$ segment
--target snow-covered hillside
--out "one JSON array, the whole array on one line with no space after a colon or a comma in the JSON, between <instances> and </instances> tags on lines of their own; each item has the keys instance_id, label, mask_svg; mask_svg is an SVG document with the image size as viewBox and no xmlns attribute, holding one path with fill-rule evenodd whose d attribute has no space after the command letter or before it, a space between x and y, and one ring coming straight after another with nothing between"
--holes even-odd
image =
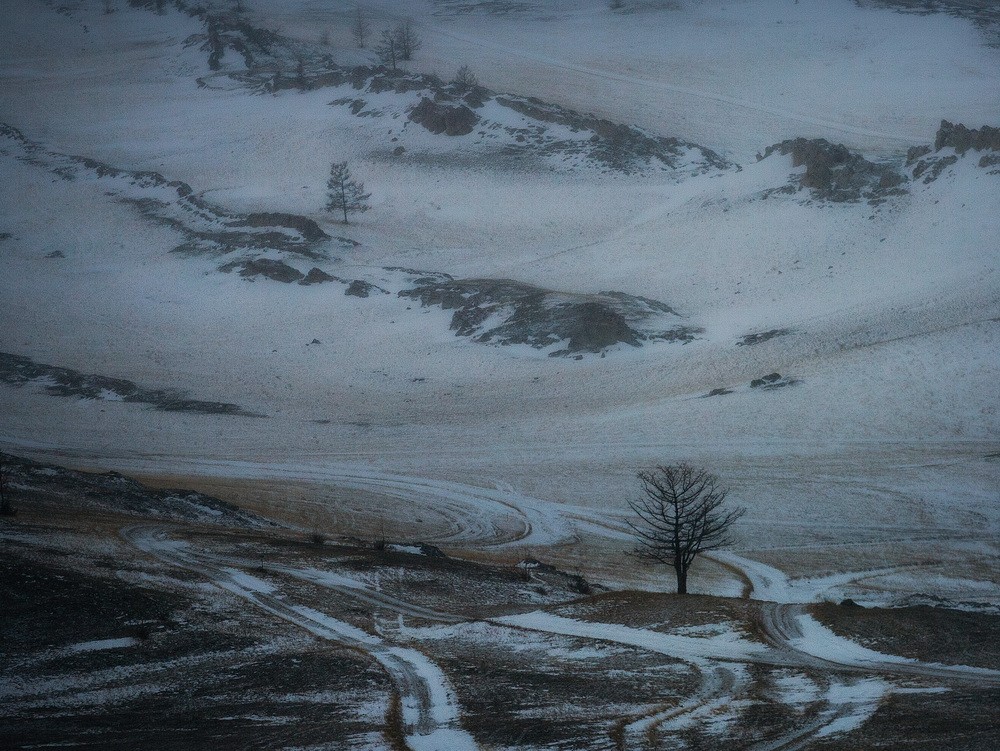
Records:
<instances>
[{"instance_id":1,"label":"snow-covered hillside","mask_svg":"<svg viewBox=\"0 0 1000 751\"><path fill-rule=\"evenodd\" d=\"M392 76L349 42L353 4L247 1L243 21L218 2L216 26L229 41L217 71L209 66L209 16L125 4L12 0L1 22L10 42L0 54L0 321L0 443L81 465L145 473L224 478L249 498L252 481L275 479L374 493L357 515L369 523L435 506L435 493L488 515L507 503L535 515L536 544L597 536L618 550L626 544L617 523L635 489L634 472L651 463L691 458L717 471L749 511L741 530L741 547L793 572L812 573L940 560L948 563L887 590L927 587L960 600L966 582L977 580L976 599L1000 599L996 570L1000 473L996 382L1000 348L1000 163L995 146L934 139L943 118L973 128L1000 124L1000 55L986 31L960 16L906 14L849 0L632 2L619 14L600 3L372 3L375 27L413 15L425 44L407 72ZM324 208L330 163L344 159L372 194L372 209L344 227ZM230 409L224 414L156 409L127 390L52 392L53 380L76 374ZM474 68L484 90L460 91L446 81L463 62Z\"/></svg>"}]
</instances>

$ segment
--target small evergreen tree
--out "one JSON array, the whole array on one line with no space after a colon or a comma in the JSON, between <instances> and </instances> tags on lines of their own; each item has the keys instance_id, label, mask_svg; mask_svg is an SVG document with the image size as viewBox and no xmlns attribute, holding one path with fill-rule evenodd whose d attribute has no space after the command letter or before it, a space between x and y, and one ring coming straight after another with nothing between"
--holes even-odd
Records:
<instances>
[{"instance_id":1,"label":"small evergreen tree","mask_svg":"<svg viewBox=\"0 0 1000 751\"><path fill-rule=\"evenodd\" d=\"M6 485L6 476L7 472L4 466L4 457L0 453L0 516L15 516L16 510L9 495L8 496Z\"/></svg>"},{"instance_id":2,"label":"small evergreen tree","mask_svg":"<svg viewBox=\"0 0 1000 751\"><path fill-rule=\"evenodd\" d=\"M305 62L301 57L297 59L296 70L296 84L299 90L303 91L307 88L306 83L306 79Z\"/></svg>"},{"instance_id":3,"label":"small evergreen tree","mask_svg":"<svg viewBox=\"0 0 1000 751\"><path fill-rule=\"evenodd\" d=\"M381 63L387 66L394 71L397 69L397 64L400 58L396 35L391 31L387 29L382 32L379 42L375 48L375 53Z\"/></svg>"},{"instance_id":4,"label":"small evergreen tree","mask_svg":"<svg viewBox=\"0 0 1000 751\"><path fill-rule=\"evenodd\" d=\"M371 30L371 25L364 10L359 6L356 11L352 26L352 35L358 48L365 48L365 41L369 38Z\"/></svg>"},{"instance_id":5,"label":"small evergreen tree","mask_svg":"<svg viewBox=\"0 0 1000 751\"><path fill-rule=\"evenodd\" d=\"M371 207L367 202L371 194L364 192L364 184L354 179L346 162L333 163L327 185L328 189L328 201L326 209L332 212L343 212L343 224L348 224L348 211L365 212Z\"/></svg>"},{"instance_id":6,"label":"small evergreen tree","mask_svg":"<svg viewBox=\"0 0 1000 751\"><path fill-rule=\"evenodd\" d=\"M464 90L470 91L479 88L480 84L477 78L471 70L468 65L462 65L458 70L452 82Z\"/></svg>"},{"instance_id":7,"label":"small evergreen tree","mask_svg":"<svg viewBox=\"0 0 1000 751\"><path fill-rule=\"evenodd\" d=\"M219 70L220 66L220 61L225 51L225 49L219 29L217 20L211 16L208 18L207 31L207 39L206 43L209 54L208 63L211 70Z\"/></svg>"},{"instance_id":8,"label":"small evergreen tree","mask_svg":"<svg viewBox=\"0 0 1000 751\"><path fill-rule=\"evenodd\" d=\"M413 27L413 23L412 19L407 19L396 27L394 34L398 55L400 60L407 61L411 60L413 56L420 48L422 44Z\"/></svg>"}]
</instances>

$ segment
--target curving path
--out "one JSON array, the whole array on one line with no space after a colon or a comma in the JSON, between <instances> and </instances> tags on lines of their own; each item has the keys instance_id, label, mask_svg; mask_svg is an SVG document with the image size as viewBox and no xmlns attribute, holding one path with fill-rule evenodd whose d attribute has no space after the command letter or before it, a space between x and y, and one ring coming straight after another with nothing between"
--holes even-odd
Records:
<instances>
[{"instance_id":1,"label":"curving path","mask_svg":"<svg viewBox=\"0 0 1000 751\"><path fill-rule=\"evenodd\" d=\"M249 602L261 610L299 627L323 639L367 653L383 667L395 684L402 706L402 730L412 751L468 751L478 749L474 739L459 727L459 707L452 688L441 670L419 651L387 644L383 639L306 606L290 604L270 583L237 570L223 567L210 556L192 551L186 543L170 538L166 529L158 526L136 525L121 529L121 536L136 547L170 565L180 567L203 575L220 588Z\"/></svg>"}]
</instances>

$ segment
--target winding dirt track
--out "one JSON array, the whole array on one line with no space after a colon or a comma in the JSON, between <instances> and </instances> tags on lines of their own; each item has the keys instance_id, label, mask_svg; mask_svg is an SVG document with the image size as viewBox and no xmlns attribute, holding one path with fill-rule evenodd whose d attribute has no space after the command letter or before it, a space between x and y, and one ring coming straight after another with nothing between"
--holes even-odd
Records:
<instances>
[{"instance_id":1,"label":"winding dirt track","mask_svg":"<svg viewBox=\"0 0 1000 751\"><path fill-rule=\"evenodd\" d=\"M275 594L267 583L226 569L211 555L190 551L183 543L169 538L168 530L160 526L136 525L121 529L121 536L136 547L168 564L195 572L207 578L221 588L251 603L260 609L326 640L367 653L383 667L396 686L403 707L402 730L411 746L427 749L463 751L478 748L471 736L458 728L458 704L444 674L424 656L415 650L387 645L383 640L307 607L293 605Z\"/></svg>"},{"instance_id":2,"label":"winding dirt track","mask_svg":"<svg viewBox=\"0 0 1000 751\"><path fill-rule=\"evenodd\" d=\"M270 583L243 572L258 569L259 561L195 551L182 540L171 539L166 526L136 525L122 529L122 538L165 563L197 572L225 590L286 621L324 639L366 652L384 668L395 684L403 707L403 734L412 739L420 739L421 748L461 749L476 748L473 738L458 728L459 712L454 692L443 673L417 650L390 645L382 639L306 606L296 605L274 591ZM615 743L619 749L644 749L655 743L657 734L681 726L724 708L746 687L742 673L725 662L755 662L767 665L807 668L837 675L915 677L935 681L959 682L989 688L1000 686L1000 671L925 663L869 653L829 631L829 641L846 648L841 652L822 644L813 645L803 632L801 618L808 617L803 603L761 602L759 624L770 649L738 659L724 651L675 655L700 672L701 683L696 693L679 705L666 706L620 722ZM460 616L410 603L376 590L363 583L320 570L268 564L266 572L316 585L369 607L449 625L468 620ZM832 689L819 699L819 715L786 733L750 746L751 751L791 751L804 747L834 723L863 706L849 701L832 701ZM663 633L633 628L618 636L613 624L579 623L584 632L575 635L664 653ZM533 623L526 626L496 618L492 623L555 634L568 634L564 626ZM742 570L751 592L770 570L760 565ZM788 586L787 580L768 583L774 591ZM740 569L732 555L725 560L726 567Z\"/></svg>"}]
</instances>

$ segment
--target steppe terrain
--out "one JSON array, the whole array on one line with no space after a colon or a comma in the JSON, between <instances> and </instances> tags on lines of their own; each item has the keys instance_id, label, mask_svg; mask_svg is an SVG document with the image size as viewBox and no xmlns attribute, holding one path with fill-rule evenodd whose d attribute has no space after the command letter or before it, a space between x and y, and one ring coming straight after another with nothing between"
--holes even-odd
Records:
<instances>
[{"instance_id":1,"label":"steppe terrain","mask_svg":"<svg viewBox=\"0 0 1000 751\"><path fill-rule=\"evenodd\" d=\"M1000 276L1000 19L992 3L972 0L628 0L616 11L607 2L418 0L360 3L373 33L362 50L351 35L359 4L310 0L8 0L0 27L0 437L4 487L19 513L0 519L1 747L421 749L852 748L987 749L998 745L1000 590ZM674 595L672 572L635 559L628 521L640 468L685 460L709 468L745 508L733 547L697 561L688 597ZM366 186L371 207L343 224L325 208L331 163L344 161ZM371 44L408 17L423 44L398 71L378 66ZM466 64L480 85L452 81Z\"/></svg>"}]
</instances>

